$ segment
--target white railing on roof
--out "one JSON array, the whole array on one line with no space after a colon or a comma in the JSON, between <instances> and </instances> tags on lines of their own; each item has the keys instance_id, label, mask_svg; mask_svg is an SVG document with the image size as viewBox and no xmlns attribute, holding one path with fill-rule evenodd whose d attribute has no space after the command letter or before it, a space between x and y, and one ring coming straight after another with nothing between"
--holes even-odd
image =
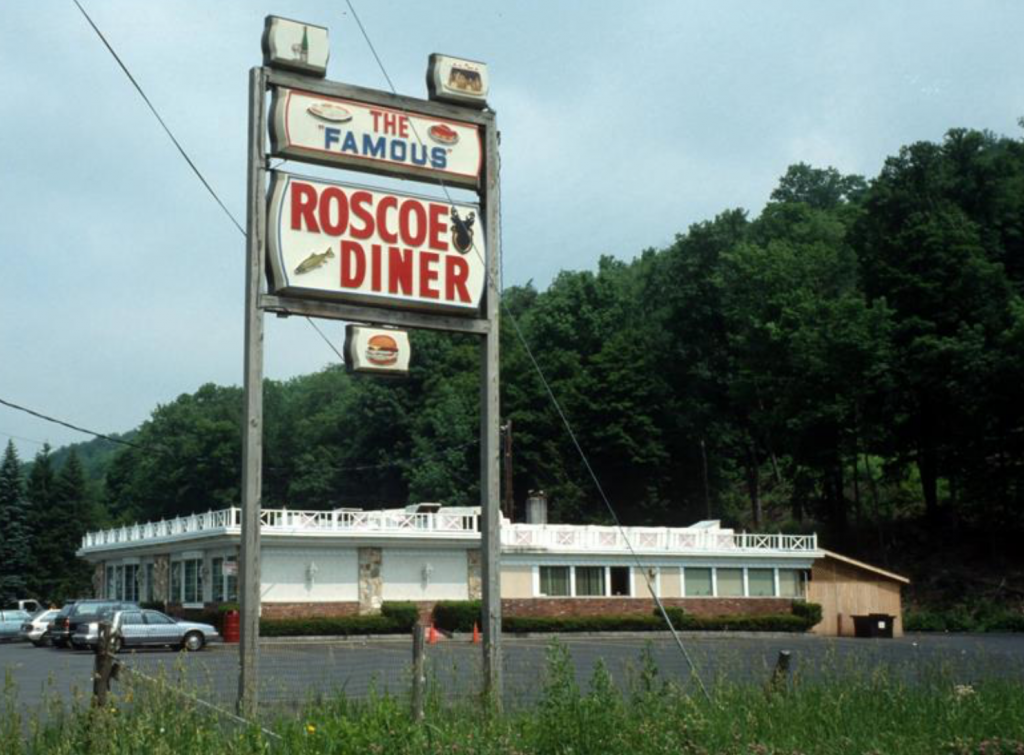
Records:
<instances>
[{"instance_id":1,"label":"white railing on roof","mask_svg":"<svg viewBox=\"0 0 1024 755\"><path fill-rule=\"evenodd\" d=\"M502 544L509 547L561 551L628 551L627 540L635 551L736 553L743 552L812 552L817 550L817 535L757 534L737 533L727 530L706 530L702 529L627 527L621 529L603 526L557 525L535 525L517 524L502 529Z\"/></svg>"},{"instance_id":2,"label":"white railing on roof","mask_svg":"<svg viewBox=\"0 0 1024 755\"><path fill-rule=\"evenodd\" d=\"M478 515L474 513L408 513L400 511L316 511L281 509L264 509L261 513L261 531L265 534L337 533L342 534L370 533L447 537L478 533ZM235 534L241 530L241 511L238 507L177 518L86 533L82 541L82 550L101 549L107 546L182 538L203 534Z\"/></svg>"},{"instance_id":3,"label":"white railing on roof","mask_svg":"<svg viewBox=\"0 0 1024 755\"><path fill-rule=\"evenodd\" d=\"M817 535L752 534L712 529L690 528L613 527L603 526L511 524L504 522L501 532L502 547L564 552L591 551L628 551L627 542L638 552L772 553L807 553L817 551ZM281 509L264 509L261 513L261 531L265 534L292 534L389 535L399 537L479 537L479 515L474 511L411 513L400 510L369 511L349 510L323 511ZM231 508L167 520L86 533L82 542L82 550L102 549L111 546L222 534L239 534L241 526L241 509Z\"/></svg>"}]
</instances>

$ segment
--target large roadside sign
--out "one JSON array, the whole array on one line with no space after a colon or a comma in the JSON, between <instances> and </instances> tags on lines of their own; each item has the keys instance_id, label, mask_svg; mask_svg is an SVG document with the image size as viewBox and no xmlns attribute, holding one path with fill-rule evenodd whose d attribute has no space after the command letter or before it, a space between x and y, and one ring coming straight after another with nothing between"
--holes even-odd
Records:
<instances>
[{"instance_id":1,"label":"large roadside sign","mask_svg":"<svg viewBox=\"0 0 1024 755\"><path fill-rule=\"evenodd\" d=\"M400 309L477 315L486 282L484 235L477 205L441 200L278 172L273 175L268 216L268 252L272 292L297 297L361 303Z\"/></svg>"},{"instance_id":2,"label":"large roadside sign","mask_svg":"<svg viewBox=\"0 0 1024 755\"><path fill-rule=\"evenodd\" d=\"M428 178L471 188L478 187L483 163L483 150L479 127L471 123L450 119L443 119L279 86L273 93L270 122L272 153L282 156L365 171L423 179Z\"/></svg>"}]
</instances>

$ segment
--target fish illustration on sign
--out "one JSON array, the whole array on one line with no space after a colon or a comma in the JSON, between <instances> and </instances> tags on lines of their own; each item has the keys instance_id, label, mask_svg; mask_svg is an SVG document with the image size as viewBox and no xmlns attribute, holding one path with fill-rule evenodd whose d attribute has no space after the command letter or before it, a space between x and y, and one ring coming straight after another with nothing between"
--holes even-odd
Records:
<instances>
[{"instance_id":1,"label":"fish illustration on sign","mask_svg":"<svg viewBox=\"0 0 1024 755\"><path fill-rule=\"evenodd\" d=\"M465 220L460 218L455 207L452 207L451 211L452 229L452 241L457 251L464 255L472 249L474 236L473 227L475 220L475 213L471 211Z\"/></svg>"},{"instance_id":2,"label":"fish illustration on sign","mask_svg":"<svg viewBox=\"0 0 1024 755\"><path fill-rule=\"evenodd\" d=\"M319 254L313 252L295 268L294 273L299 275L313 271L321 267L326 263L328 259L333 259L335 255L331 247L328 247L325 251Z\"/></svg>"}]
</instances>

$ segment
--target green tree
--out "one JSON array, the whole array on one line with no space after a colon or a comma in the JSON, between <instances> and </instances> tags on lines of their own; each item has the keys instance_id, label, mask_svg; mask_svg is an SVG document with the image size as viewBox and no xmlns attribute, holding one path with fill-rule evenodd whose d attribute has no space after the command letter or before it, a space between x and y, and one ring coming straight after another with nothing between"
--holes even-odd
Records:
<instances>
[{"instance_id":1,"label":"green tree","mask_svg":"<svg viewBox=\"0 0 1024 755\"><path fill-rule=\"evenodd\" d=\"M59 571L61 562L55 549L51 535L61 516L54 505L55 476L50 445L45 443L34 457L29 473L26 487L29 515L29 525L31 540L32 567L29 573L29 587L33 595L47 600L50 596L54 579L54 569Z\"/></svg>"},{"instance_id":2,"label":"green tree","mask_svg":"<svg viewBox=\"0 0 1024 755\"><path fill-rule=\"evenodd\" d=\"M25 497L20 463L13 441L9 441L0 467L0 604L4 604L27 596L27 577L30 568L31 542L28 518L28 505Z\"/></svg>"},{"instance_id":3,"label":"green tree","mask_svg":"<svg viewBox=\"0 0 1024 755\"><path fill-rule=\"evenodd\" d=\"M67 457L56 479L53 492L53 507L56 514L49 537L53 542L54 561L51 570L51 584L48 599L59 602L91 593L91 567L76 556L76 551L81 547L84 534L98 525L93 504L89 499L84 469L76 454L73 450Z\"/></svg>"}]
</instances>

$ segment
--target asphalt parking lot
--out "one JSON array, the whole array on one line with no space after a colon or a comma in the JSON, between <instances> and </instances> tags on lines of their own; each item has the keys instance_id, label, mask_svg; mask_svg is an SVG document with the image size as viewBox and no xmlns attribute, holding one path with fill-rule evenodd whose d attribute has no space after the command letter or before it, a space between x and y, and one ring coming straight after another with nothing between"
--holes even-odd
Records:
<instances>
[{"instance_id":1,"label":"asphalt parking lot","mask_svg":"<svg viewBox=\"0 0 1024 755\"><path fill-rule=\"evenodd\" d=\"M958 683L971 683L990 676L1024 676L1024 635L915 635L893 640L865 640L824 638L808 635L739 635L690 633L683 635L684 645L708 687L724 681L761 683L768 679L780 651L790 650L794 673L803 677L864 673L883 668L912 680L941 667ZM260 659L261 701L292 706L339 693L362 698L373 691L406 694L410 681L411 641L406 638L374 640L351 639L326 642L278 641L263 646ZM0 666L13 683L19 706L32 709L50 698L66 702L91 691L92 653L33 647L25 642L0 645ZM694 685L687 660L669 636L606 637L568 635L560 638L571 654L579 684L584 688L601 660L618 684L624 685L639 671L641 654L648 645L660 676L685 685ZM138 651L120 656L144 683L161 676L194 688L203 699L230 705L237 691L238 647L220 645L192 654L163 650ZM450 699L473 696L479 690L481 649L467 640L455 639L428 646L428 674L439 693ZM550 638L507 638L503 641L506 702L533 702L541 693Z\"/></svg>"}]
</instances>

